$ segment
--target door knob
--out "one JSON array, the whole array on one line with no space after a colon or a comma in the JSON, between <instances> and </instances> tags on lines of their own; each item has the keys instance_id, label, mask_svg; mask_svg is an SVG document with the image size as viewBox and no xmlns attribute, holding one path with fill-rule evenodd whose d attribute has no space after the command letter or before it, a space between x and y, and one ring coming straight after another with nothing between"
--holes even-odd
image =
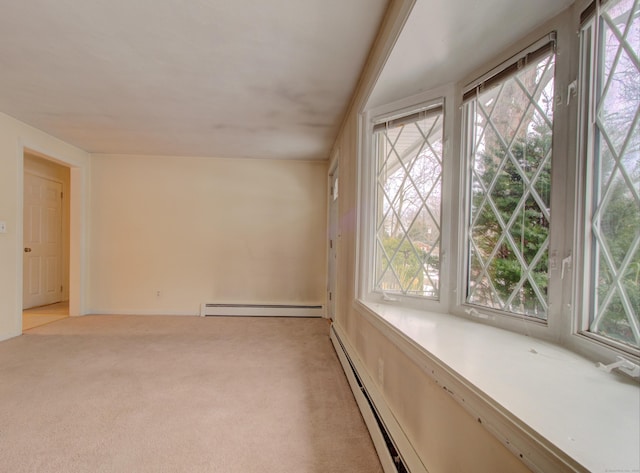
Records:
<instances>
[{"instance_id":1,"label":"door knob","mask_svg":"<svg viewBox=\"0 0 640 473\"><path fill-rule=\"evenodd\" d=\"M24 248L24 252L27 253L31 252L33 250L30 248Z\"/></svg>"}]
</instances>

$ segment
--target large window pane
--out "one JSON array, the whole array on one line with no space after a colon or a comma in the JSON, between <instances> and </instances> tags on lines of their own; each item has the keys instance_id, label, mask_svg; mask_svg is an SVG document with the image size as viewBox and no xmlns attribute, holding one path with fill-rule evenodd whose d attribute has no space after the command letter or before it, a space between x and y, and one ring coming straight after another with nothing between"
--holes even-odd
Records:
<instances>
[{"instance_id":1,"label":"large window pane","mask_svg":"<svg viewBox=\"0 0 640 473\"><path fill-rule=\"evenodd\" d=\"M550 205L555 54L550 53L536 59L487 90L480 92L465 104L469 139L468 145L470 164L470 215L468 235L467 303L517 314L543 319L547 317L548 254L550 219Z\"/></svg>"},{"instance_id":2,"label":"large window pane","mask_svg":"<svg viewBox=\"0 0 640 473\"><path fill-rule=\"evenodd\" d=\"M599 18L598 59L591 74L596 86L595 106L594 147L594 168L591 185L592 211L590 218L592 235L591 268L591 302L589 331L636 347L640 346L640 145L640 70L638 56L640 49L640 6L637 0L611 0L601 8Z\"/></svg>"},{"instance_id":3,"label":"large window pane","mask_svg":"<svg viewBox=\"0 0 640 473\"><path fill-rule=\"evenodd\" d=\"M374 146L377 164L376 169L376 238L374 288L385 293L420 296L438 300L440 288L440 267L443 113L430 111L414 121L397 126L384 127L374 133Z\"/></svg>"}]
</instances>

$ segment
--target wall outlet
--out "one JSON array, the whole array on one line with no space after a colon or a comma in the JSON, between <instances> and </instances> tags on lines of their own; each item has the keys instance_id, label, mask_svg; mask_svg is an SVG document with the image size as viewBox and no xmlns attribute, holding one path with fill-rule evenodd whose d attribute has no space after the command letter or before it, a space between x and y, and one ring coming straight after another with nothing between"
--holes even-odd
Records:
<instances>
[{"instance_id":1,"label":"wall outlet","mask_svg":"<svg viewBox=\"0 0 640 473\"><path fill-rule=\"evenodd\" d=\"M7 233L7 225L5 221L0 221L0 233Z\"/></svg>"}]
</instances>

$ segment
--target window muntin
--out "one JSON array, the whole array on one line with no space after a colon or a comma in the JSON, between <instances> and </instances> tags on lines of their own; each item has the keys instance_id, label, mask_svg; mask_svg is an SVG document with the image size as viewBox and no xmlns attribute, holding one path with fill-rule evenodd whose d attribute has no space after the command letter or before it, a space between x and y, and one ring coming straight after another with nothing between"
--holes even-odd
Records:
<instances>
[{"instance_id":1,"label":"window muntin","mask_svg":"<svg viewBox=\"0 0 640 473\"><path fill-rule=\"evenodd\" d=\"M466 314L484 319L490 324L556 341L594 359L613 361L616 354L631 354L636 361L640 348L610 337L593 323L597 315L592 306L598 296L594 282L597 278L592 219L596 208L595 188L606 186L602 178L594 179L594 127L596 102L587 107L587 100L604 92L605 78L591 80L600 42L596 22L587 15L597 16L622 0L602 0L579 18L585 32L580 46L590 43L589 49L581 54L580 81L572 82L578 65L569 59L578 52L570 39L577 26L575 12L565 13L562 22L555 20L553 27L558 29L561 51L565 59L556 63L555 50L556 35L552 33L501 65L464 87L461 121L455 121L453 112L446 114L451 121L446 131L461 142L461 174L447 172L442 193L451 192L451 198L444 201L442 248L452 245L460 250L451 254L450 267L445 259L439 268L441 283L439 305L425 297L379 297L387 291L377 285L383 265L383 252L376 232L387 208L383 208L384 195L380 196L379 169L376 152L377 141L370 138L380 132L382 124L374 118L376 129L371 133L371 116L377 117L376 111L363 114L361 125L370 131L363 134L361 161L363 175L361 205L366 212L360 215L365 232L361 234L359 288L362 297L373 302L387 301L417 308L443 310L462 316ZM473 174L472 155L483 128L473 125L477 110L477 100L486 94L484 125L492 132L501 125L489 122L485 115L492 117L495 96L506 81L532 67L542 64L548 67L550 92L544 105L538 102L528 103L529 107L538 111L538 118L545 117L556 136L550 137L549 159L533 171L520 167L527 177L540 170L550 177L548 182L527 180L519 173L520 186L538 205L545 231L540 233L543 249L540 259L543 263L538 290L533 289L528 293L546 304L546 313L525 304L508 306L492 293L494 305L478 303L468 299L470 280L470 237L473 196L472 182L479 182L482 176ZM624 50L610 53L610 62L601 69L616 72L614 61L624 61L625 54L640 50L640 45L630 33L637 30L638 2L627 1L626 6L633 5L635 16L622 14L632 28L618 26L618 33L612 32L618 45L625 38ZM638 176L626 166L621 173L619 165L611 165L619 180L626 182L626 196L631 195L638 215ZM638 148L638 98L625 104L636 113L625 121L632 131L628 140ZM415 98L408 98L378 109L388 117L390 110L403 108ZM449 218L460 223L459 232L448 233ZM614 295L624 281L623 275L617 267ZM504 153L510 160L499 169L518 168L509 153ZM632 298L623 302L638 314L637 300ZM636 81L639 76L637 53L630 58L635 69ZM637 241L633 240L627 245L637 257ZM446 281L455 282L461 290L447 289ZM520 219L528 202L519 200ZM510 142L502 137L502 148L509 151ZM517 263L532 257L521 254L515 257ZM446 94L448 100L455 100L452 87ZM410 117L396 113L400 118L396 125ZM448 306L449 296L455 298L456 305ZM604 217L609 217L606 206L600 209ZM553 191L550 183L553 159ZM630 274L632 265L626 264L626 274ZM575 113L578 102L581 113L579 117ZM512 212L503 223L508 226ZM548 106L548 115L539 112ZM541 323L522 323L523 319ZM528 127L522 122L519 132ZM578 129L578 140L572 132ZM536 195L530 192L532 182ZM531 277L538 276L529 268ZM510 236L517 243L523 240ZM498 222L502 215L492 217ZM576 235L571 245L570 235ZM581 100L575 99L577 90ZM505 235L504 240L514 246ZM553 210L554 220L549 222Z\"/></svg>"},{"instance_id":2,"label":"window muntin","mask_svg":"<svg viewBox=\"0 0 640 473\"><path fill-rule=\"evenodd\" d=\"M443 149L443 129L444 111L442 105L424 111L376 124L373 133L373 152L376 164L375 169L376 176L375 197L376 206L375 219L375 240L373 282L373 290L389 294L417 296L438 301L440 294L440 265Z\"/></svg>"},{"instance_id":3,"label":"window muntin","mask_svg":"<svg viewBox=\"0 0 640 473\"><path fill-rule=\"evenodd\" d=\"M588 316L586 330L613 342L636 348L640 347L640 63L637 55L640 50L640 3L636 0L611 0L595 8L595 16L583 26L583 60L588 68L583 89L587 95L588 131L586 206L587 238L584 285Z\"/></svg>"},{"instance_id":4,"label":"window muntin","mask_svg":"<svg viewBox=\"0 0 640 473\"><path fill-rule=\"evenodd\" d=\"M469 216L467 227L466 303L543 320L547 319L548 254L550 222L550 207L555 58L553 43L549 43L487 81L488 87L476 87L475 92L465 94L466 142L465 147L469 161Z\"/></svg>"}]
</instances>

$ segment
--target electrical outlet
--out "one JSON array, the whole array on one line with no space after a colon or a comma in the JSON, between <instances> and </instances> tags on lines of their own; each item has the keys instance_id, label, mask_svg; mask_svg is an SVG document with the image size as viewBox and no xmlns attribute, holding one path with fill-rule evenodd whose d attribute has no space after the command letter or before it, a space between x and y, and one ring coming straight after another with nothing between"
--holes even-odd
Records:
<instances>
[{"instance_id":1,"label":"electrical outlet","mask_svg":"<svg viewBox=\"0 0 640 473\"><path fill-rule=\"evenodd\" d=\"M7 226L5 221L0 221L0 233L7 233Z\"/></svg>"}]
</instances>

